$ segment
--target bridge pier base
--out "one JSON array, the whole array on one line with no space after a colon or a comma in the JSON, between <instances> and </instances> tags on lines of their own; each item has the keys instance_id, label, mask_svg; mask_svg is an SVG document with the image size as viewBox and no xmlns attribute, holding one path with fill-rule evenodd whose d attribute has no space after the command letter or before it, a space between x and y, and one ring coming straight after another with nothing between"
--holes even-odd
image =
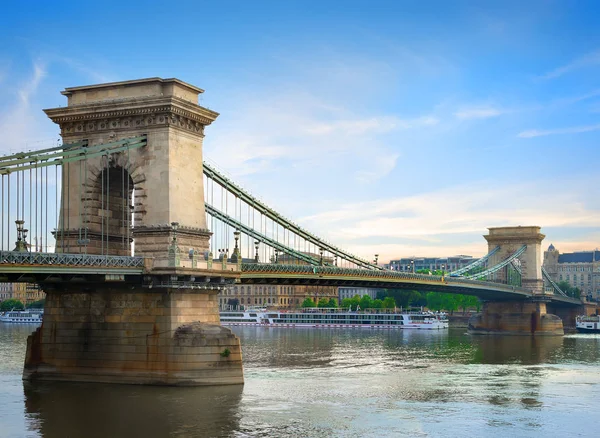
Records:
<instances>
[{"instance_id":1,"label":"bridge pier base","mask_svg":"<svg viewBox=\"0 0 600 438\"><path fill-rule=\"evenodd\" d=\"M474 334L527 335L550 335L563 336L564 332L562 320L557 316L546 312L546 303L538 301L501 301L497 302L485 302L481 313L473 316L469 321L469 333Z\"/></svg>"},{"instance_id":2,"label":"bridge pier base","mask_svg":"<svg viewBox=\"0 0 600 438\"><path fill-rule=\"evenodd\" d=\"M576 317L581 315L585 315L589 316L597 313L597 303L583 303L579 306L562 307L557 305L549 305L549 310L553 313L557 315L562 319L564 326L573 329L576 327Z\"/></svg>"},{"instance_id":3,"label":"bridge pier base","mask_svg":"<svg viewBox=\"0 0 600 438\"><path fill-rule=\"evenodd\" d=\"M243 373L240 340L228 329L220 326L217 299L218 289L178 288L150 288L139 286L114 286L109 283L100 283L93 286L69 285L45 289L47 293L43 324L28 339L23 378L29 380L73 381L160 385L218 385L243 383Z\"/></svg>"}]
</instances>

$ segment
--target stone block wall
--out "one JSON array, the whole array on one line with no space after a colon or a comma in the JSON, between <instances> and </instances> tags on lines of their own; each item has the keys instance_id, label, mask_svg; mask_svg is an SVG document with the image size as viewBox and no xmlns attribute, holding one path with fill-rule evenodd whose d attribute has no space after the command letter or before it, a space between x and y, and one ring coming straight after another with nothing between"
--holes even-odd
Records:
<instances>
[{"instance_id":1,"label":"stone block wall","mask_svg":"<svg viewBox=\"0 0 600 438\"><path fill-rule=\"evenodd\" d=\"M129 290L104 284L93 291L80 291L75 285L59 290L50 290L47 296L43 325L29 338L24 373L24 379L82 381L141 384L191 385L242 384L243 380L242 358L239 340L229 329L220 326L217 301L217 290L211 291L192 289L149 289L136 286Z\"/></svg>"},{"instance_id":2,"label":"stone block wall","mask_svg":"<svg viewBox=\"0 0 600 438\"><path fill-rule=\"evenodd\" d=\"M524 335L563 335L564 331L562 321L558 316L546 313L546 304L542 302L518 301L508 301L504 302L485 302L481 313L473 316L469 321L469 332L473 334L501 334Z\"/></svg>"}]
</instances>

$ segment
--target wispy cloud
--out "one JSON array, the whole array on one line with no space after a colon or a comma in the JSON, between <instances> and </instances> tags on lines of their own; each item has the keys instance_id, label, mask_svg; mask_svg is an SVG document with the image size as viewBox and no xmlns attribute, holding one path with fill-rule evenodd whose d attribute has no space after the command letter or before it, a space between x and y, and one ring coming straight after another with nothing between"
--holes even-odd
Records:
<instances>
[{"instance_id":1,"label":"wispy cloud","mask_svg":"<svg viewBox=\"0 0 600 438\"><path fill-rule=\"evenodd\" d=\"M449 255L459 253L478 255L483 254L487 247L481 236L492 226L538 225L543 227L598 228L597 216L600 212L600 203L588 205L572 192L578 181L563 181L559 184L551 181L538 181L513 185L496 186L485 182L468 185L457 185L426 193L404 197L375 199L370 202L330 205L326 211L299 219L300 223L308 229L319 229L332 241L359 254L369 254L379 251L383 260L405 255ZM547 188L548 193L552 193L552 203L538 188L543 186ZM516 191L523 194L519 197L513 196ZM375 245L377 241L386 243ZM562 205L556 210L555 205Z\"/></svg>"},{"instance_id":2,"label":"wispy cloud","mask_svg":"<svg viewBox=\"0 0 600 438\"><path fill-rule=\"evenodd\" d=\"M600 50L597 50L584 55L576 59L569 63L548 72L538 77L541 79L554 79L576 70L586 67L600 64Z\"/></svg>"},{"instance_id":3,"label":"wispy cloud","mask_svg":"<svg viewBox=\"0 0 600 438\"><path fill-rule=\"evenodd\" d=\"M600 96L600 89L597 89L590 92L583 94L570 97L562 98L555 100L552 104L556 106L568 105L580 102L594 98Z\"/></svg>"},{"instance_id":4,"label":"wispy cloud","mask_svg":"<svg viewBox=\"0 0 600 438\"><path fill-rule=\"evenodd\" d=\"M370 183L387 175L394 169L401 153L390 146L390 141L382 138L398 135L409 130L425 129L437 125L438 119L429 116L406 118L390 115L349 117L348 110L341 113L336 109L332 109L317 96L303 95L288 92L281 94L273 94L269 100L241 99L246 105L236 104L235 109L222 111L226 118L217 122L211 130L206 142L205 155L235 176L260 173L265 174L283 165L306 169L311 174L322 168L328 175L343 174L345 180L350 176L360 183Z\"/></svg>"},{"instance_id":5,"label":"wispy cloud","mask_svg":"<svg viewBox=\"0 0 600 438\"><path fill-rule=\"evenodd\" d=\"M15 84L16 88L15 93L15 100L7 106L5 106L0 114L0 130L3 134L3 145L0 152L16 151L24 149L29 141L35 140L39 140L40 134L46 136L48 134L41 134L40 130L36 128L36 120L41 113L39 108L32 108L32 102L37 91L46 74L45 64L38 60L33 63L31 76L21 83Z\"/></svg>"},{"instance_id":6,"label":"wispy cloud","mask_svg":"<svg viewBox=\"0 0 600 438\"><path fill-rule=\"evenodd\" d=\"M552 135L573 134L582 133L600 130L600 124L593 125L573 127L553 129L543 130L539 130L535 129L523 131L518 134L517 137L522 138L530 138L546 136Z\"/></svg>"},{"instance_id":7,"label":"wispy cloud","mask_svg":"<svg viewBox=\"0 0 600 438\"><path fill-rule=\"evenodd\" d=\"M369 89L373 94L386 93L387 83L394 84L393 72L389 67L382 70L382 62L370 63L351 57L352 63L334 55L329 62L320 58L318 64L312 59L302 63L295 59L293 74L299 76L280 82L266 83L261 87L237 92L219 104L222 115L211 129L205 143L206 156L226 168L234 177L252 174L266 174L285 168L302 175L319 173L328 176L328 180L351 180L366 184L381 179L393 171L409 133L429 130L440 123L439 119L425 110L416 114L398 109L382 110L359 104L361 100L355 93L348 93L349 89ZM353 65L361 65L359 70L354 69ZM309 85L302 83L309 77ZM317 74L314 65L318 65Z\"/></svg>"},{"instance_id":8,"label":"wispy cloud","mask_svg":"<svg viewBox=\"0 0 600 438\"><path fill-rule=\"evenodd\" d=\"M368 132L383 133L395 130L400 130L417 128L431 126L438 124L440 120L431 116L426 116L413 119L404 119L394 116L383 116L381 117L373 117L365 119L351 120L340 120L329 123L319 123L307 128L307 133L317 135L328 134L337 131L349 134L364 134Z\"/></svg>"},{"instance_id":9,"label":"wispy cloud","mask_svg":"<svg viewBox=\"0 0 600 438\"><path fill-rule=\"evenodd\" d=\"M465 108L460 110L454 113L455 117L462 120L475 119L485 119L499 116L511 111L508 110L489 106L484 106L480 107Z\"/></svg>"}]
</instances>

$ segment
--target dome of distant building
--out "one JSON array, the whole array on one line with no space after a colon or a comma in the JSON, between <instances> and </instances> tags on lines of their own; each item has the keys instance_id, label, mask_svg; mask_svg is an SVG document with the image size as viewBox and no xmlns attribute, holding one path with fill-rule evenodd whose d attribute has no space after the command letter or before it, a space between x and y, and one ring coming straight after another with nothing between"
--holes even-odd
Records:
<instances>
[{"instance_id":1,"label":"dome of distant building","mask_svg":"<svg viewBox=\"0 0 600 438\"><path fill-rule=\"evenodd\" d=\"M553 244L550 244L549 248L548 246L548 251L554 251L556 250Z\"/></svg>"}]
</instances>

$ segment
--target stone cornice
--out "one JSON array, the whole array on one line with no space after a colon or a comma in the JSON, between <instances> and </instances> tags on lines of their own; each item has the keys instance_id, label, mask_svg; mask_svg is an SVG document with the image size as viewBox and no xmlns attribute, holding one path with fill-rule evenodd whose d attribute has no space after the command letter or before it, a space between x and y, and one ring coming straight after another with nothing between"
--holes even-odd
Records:
<instances>
[{"instance_id":1,"label":"stone cornice","mask_svg":"<svg viewBox=\"0 0 600 438\"><path fill-rule=\"evenodd\" d=\"M133 231L134 235L150 235L170 233L175 233L172 226L167 224L160 224L156 225L146 225L134 226ZM211 236L212 234L211 230L194 227L191 227L183 225L180 225L177 230L175 234L185 236L185 235L198 236Z\"/></svg>"},{"instance_id":2,"label":"stone cornice","mask_svg":"<svg viewBox=\"0 0 600 438\"><path fill-rule=\"evenodd\" d=\"M62 108L45 109L46 114L56 123L60 125L62 136L84 135L91 133L107 131L135 131L168 127L181 129L200 136L204 136L204 127L216 119L217 113L189 102L177 97L154 97L150 98L133 99L129 98L91 104L74 105Z\"/></svg>"},{"instance_id":3,"label":"stone cornice","mask_svg":"<svg viewBox=\"0 0 600 438\"><path fill-rule=\"evenodd\" d=\"M536 234L531 234L519 236L495 235L484 235L483 237L490 243L521 243L525 244L532 243L540 243L546 236L540 232Z\"/></svg>"},{"instance_id":4,"label":"stone cornice","mask_svg":"<svg viewBox=\"0 0 600 438\"><path fill-rule=\"evenodd\" d=\"M125 117L142 116L163 113L181 116L204 125L208 125L218 117L218 113L210 110L177 97L172 96L167 98L161 97L116 99L111 101L97 102L89 104L82 104L44 110L50 119L58 124L82 121L108 119L119 117Z\"/></svg>"}]
</instances>

